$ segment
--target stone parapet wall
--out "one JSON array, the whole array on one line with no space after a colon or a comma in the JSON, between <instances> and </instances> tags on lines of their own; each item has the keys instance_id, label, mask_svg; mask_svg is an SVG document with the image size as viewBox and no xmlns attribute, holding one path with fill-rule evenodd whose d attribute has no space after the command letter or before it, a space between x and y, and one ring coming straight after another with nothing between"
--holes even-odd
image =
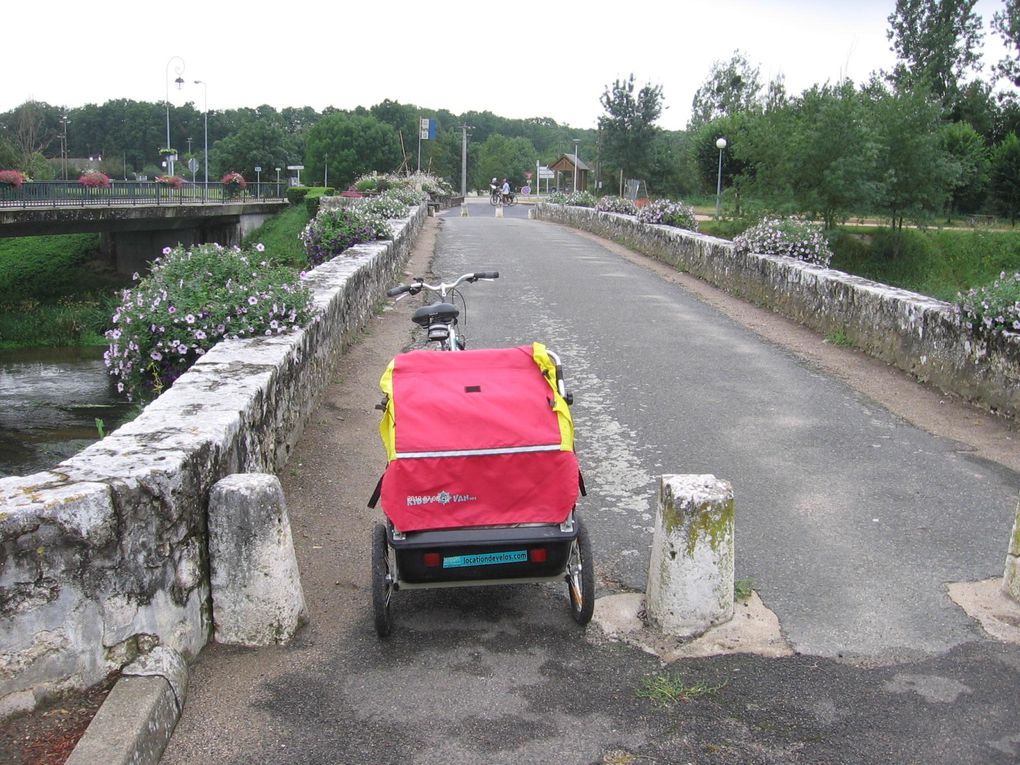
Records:
<instances>
[{"instance_id":1,"label":"stone parapet wall","mask_svg":"<svg viewBox=\"0 0 1020 765\"><path fill-rule=\"evenodd\" d=\"M395 240L360 245L310 272L306 280L320 313L305 329L279 336L221 342L132 421L48 472L0 479L0 718L34 706L38 701L67 689L89 686L154 646L162 645L193 658L212 634L207 531L208 492L219 479L237 472L275 472L283 468L338 359L371 317L386 288L400 281L401 271L427 212L423 204L396 225Z\"/></svg>"},{"instance_id":2,"label":"stone parapet wall","mask_svg":"<svg viewBox=\"0 0 1020 765\"><path fill-rule=\"evenodd\" d=\"M1020 333L1008 333L990 338L980 337L960 325L955 308L948 303L787 257L737 253L731 242L665 226L642 224L631 216L603 213L587 208L542 204L536 206L535 217L585 230L672 265L738 297L773 310L824 334L840 331L856 347L937 387L1015 419L1020 419Z\"/></svg>"}]
</instances>

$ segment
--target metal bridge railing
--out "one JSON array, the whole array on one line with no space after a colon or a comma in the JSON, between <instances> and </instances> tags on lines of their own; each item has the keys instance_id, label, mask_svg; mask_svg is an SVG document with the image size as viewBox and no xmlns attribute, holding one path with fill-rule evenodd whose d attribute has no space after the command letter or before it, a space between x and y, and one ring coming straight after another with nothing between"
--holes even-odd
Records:
<instances>
[{"instance_id":1,"label":"metal bridge railing","mask_svg":"<svg viewBox=\"0 0 1020 765\"><path fill-rule=\"evenodd\" d=\"M252 203L266 201L281 201L285 199L287 184L273 182L251 183L243 190L233 192L218 182L208 184L186 182L179 188L151 181L123 181L111 180L111 186L104 188L92 188L81 185L76 181L43 181L25 182L18 188L0 183L0 208L32 208L59 207L168 205Z\"/></svg>"}]
</instances>

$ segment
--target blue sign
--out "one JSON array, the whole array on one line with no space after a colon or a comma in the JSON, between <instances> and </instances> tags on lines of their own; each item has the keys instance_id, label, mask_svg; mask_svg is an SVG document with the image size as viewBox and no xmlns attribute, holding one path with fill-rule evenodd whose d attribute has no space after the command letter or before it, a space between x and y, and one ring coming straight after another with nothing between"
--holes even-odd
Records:
<instances>
[{"instance_id":1,"label":"blue sign","mask_svg":"<svg viewBox=\"0 0 1020 765\"><path fill-rule=\"evenodd\" d=\"M445 557L443 561L443 568L451 568L488 565L492 565L527 562L528 558L527 550L501 552Z\"/></svg>"}]
</instances>

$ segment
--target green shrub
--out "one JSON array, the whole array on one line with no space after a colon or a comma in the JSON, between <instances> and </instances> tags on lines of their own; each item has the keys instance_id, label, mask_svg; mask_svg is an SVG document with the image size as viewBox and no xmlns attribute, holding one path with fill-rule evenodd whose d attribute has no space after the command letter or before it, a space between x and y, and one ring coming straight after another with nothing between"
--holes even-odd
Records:
<instances>
[{"instance_id":1,"label":"green shrub","mask_svg":"<svg viewBox=\"0 0 1020 765\"><path fill-rule=\"evenodd\" d=\"M309 218L315 217L318 213L320 209L320 203L321 197L317 195L315 196L307 195L304 200L306 212Z\"/></svg>"},{"instance_id":2,"label":"green shrub","mask_svg":"<svg viewBox=\"0 0 1020 765\"><path fill-rule=\"evenodd\" d=\"M389 189L385 192L385 196L395 199L404 204L410 206L416 206L425 202L429 199L429 195L424 191L413 188L409 186L396 186Z\"/></svg>"},{"instance_id":3,"label":"green shrub","mask_svg":"<svg viewBox=\"0 0 1020 765\"><path fill-rule=\"evenodd\" d=\"M724 218L717 220L703 220L698 222L699 230L702 233L719 238L731 240L743 233L758 222L743 218Z\"/></svg>"},{"instance_id":4,"label":"green shrub","mask_svg":"<svg viewBox=\"0 0 1020 765\"><path fill-rule=\"evenodd\" d=\"M392 237L392 230L389 223L383 216L362 208L358 203L346 207L321 211L305 228L301 235L309 265L315 267L341 254L356 244Z\"/></svg>"},{"instance_id":5,"label":"green shrub","mask_svg":"<svg viewBox=\"0 0 1020 765\"><path fill-rule=\"evenodd\" d=\"M774 218L766 218L760 223L744 232L734 240L736 250L743 253L750 252L769 255L788 256L813 264L828 266L832 257L832 252L819 226L797 218L778 219Z\"/></svg>"},{"instance_id":6,"label":"green shrub","mask_svg":"<svg viewBox=\"0 0 1020 765\"><path fill-rule=\"evenodd\" d=\"M656 199L638 209L636 218L643 223L666 225L697 232L698 226L693 208L681 201L676 202L666 199Z\"/></svg>"},{"instance_id":7,"label":"green shrub","mask_svg":"<svg viewBox=\"0 0 1020 765\"><path fill-rule=\"evenodd\" d=\"M403 202L392 192L396 190L390 190L376 197L363 199L356 202L356 206L362 210L377 214L388 219L406 218L409 214L409 209L407 204Z\"/></svg>"},{"instance_id":8,"label":"green shrub","mask_svg":"<svg viewBox=\"0 0 1020 765\"><path fill-rule=\"evenodd\" d=\"M585 191L580 191L567 194L560 192L554 192L549 197L549 203L594 208L597 201L592 193Z\"/></svg>"},{"instance_id":9,"label":"green shrub","mask_svg":"<svg viewBox=\"0 0 1020 765\"><path fill-rule=\"evenodd\" d=\"M275 335L305 324L311 315L311 297L291 269L273 265L264 257L261 243L247 251L208 243L191 249L167 248L133 289L125 289L106 335L109 346L104 356L111 376L118 379L117 389L133 398L161 392L221 339Z\"/></svg>"},{"instance_id":10,"label":"green shrub","mask_svg":"<svg viewBox=\"0 0 1020 765\"><path fill-rule=\"evenodd\" d=\"M286 191L286 198L289 203L293 205L296 205L302 202L305 198L309 191L307 187L296 186L294 187L288 187Z\"/></svg>"},{"instance_id":11,"label":"green shrub","mask_svg":"<svg viewBox=\"0 0 1020 765\"><path fill-rule=\"evenodd\" d=\"M1010 274L1003 272L992 284L970 290L964 295L959 295L957 304L960 310L963 323L970 325L973 329L987 333L1020 332L1020 271Z\"/></svg>"},{"instance_id":12,"label":"green shrub","mask_svg":"<svg viewBox=\"0 0 1020 765\"><path fill-rule=\"evenodd\" d=\"M607 195L599 198L595 206L598 211L632 215L637 214L637 209L634 203L628 199L616 196Z\"/></svg>"}]
</instances>

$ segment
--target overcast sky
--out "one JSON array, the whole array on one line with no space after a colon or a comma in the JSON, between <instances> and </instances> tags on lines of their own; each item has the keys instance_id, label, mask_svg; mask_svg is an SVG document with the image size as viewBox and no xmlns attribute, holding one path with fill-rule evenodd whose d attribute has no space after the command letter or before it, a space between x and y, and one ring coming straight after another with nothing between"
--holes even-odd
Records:
<instances>
[{"instance_id":1,"label":"overcast sky","mask_svg":"<svg viewBox=\"0 0 1020 765\"><path fill-rule=\"evenodd\" d=\"M173 0L159 4L134 0L6 2L3 13L7 51L0 73L0 112L31 99L69 108L119 98L163 102L169 78L171 102L204 108L204 92L193 80L206 80L210 110L261 105L348 109L389 99L458 113L487 110L508 118L547 117L574 127L593 128L602 110L598 99L608 84L633 72L639 84L661 84L666 108L658 125L671 130L686 126L694 93L716 60L727 60L736 48L760 68L763 85L779 73L785 75L788 93L798 94L812 84L848 77L858 83L895 62L886 33L895 0L709 0L577 1L347 0L260 3L256 0ZM987 33L984 58L989 66L1003 54L999 38ZM977 7L987 26L1002 0L979 0ZM183 58L186 87L178 92L171 82L177 77L175 56Z\"/></svg>"}]
</instances>

